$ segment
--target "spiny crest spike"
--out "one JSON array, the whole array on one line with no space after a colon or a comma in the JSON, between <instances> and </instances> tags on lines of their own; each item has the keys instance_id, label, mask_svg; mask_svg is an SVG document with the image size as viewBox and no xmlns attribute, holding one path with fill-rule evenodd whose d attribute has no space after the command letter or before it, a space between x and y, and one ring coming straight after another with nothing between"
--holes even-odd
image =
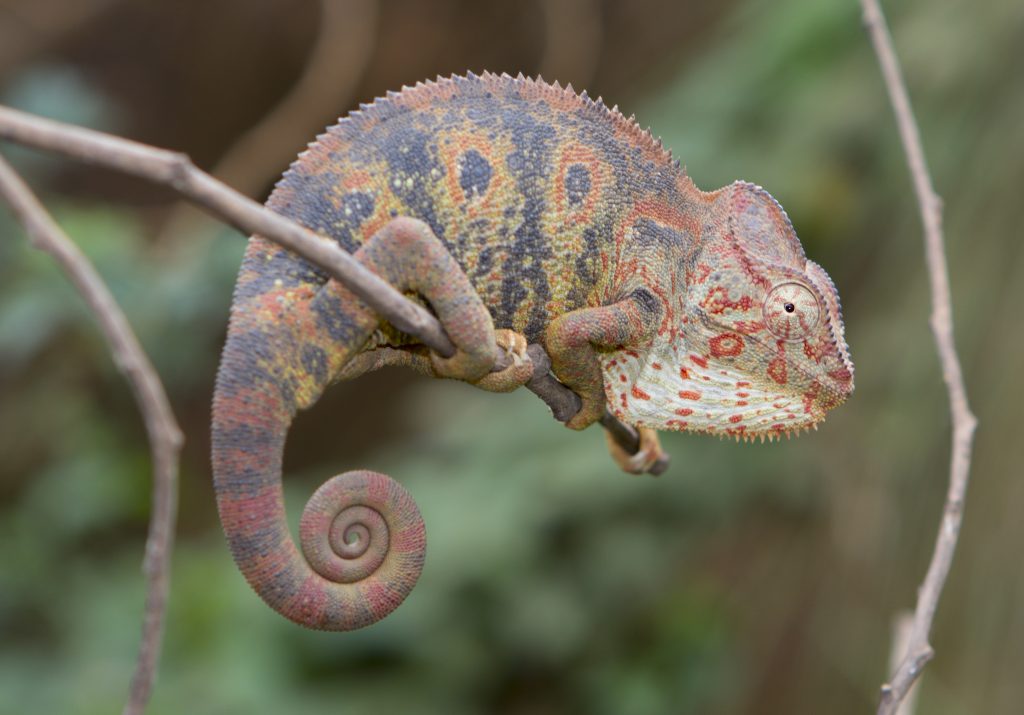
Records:
<instances>
[{"instance_id":1,"label":"spiny crest spike","mask_svg":"<svg viewBox=\"0 0 1024 715\"><path fill-rule=\"evenodd\" d=\"M519 72L516 77L515 79L519 81L526 81L527 78L526 78L522 72Z\"/></svg>"},{"instance_id":2,"label":"spiny crest spike","mask_svg":"<svg viewBox=\"0 0 1024 715\"><path fill-rule=\"evenodd\" d=\"M574 91L571 81L565 85L565 90L569 92L575 93L575 89Z\"/></svg>"},{"instance_id":3,"label":"spiny crest spike","mask_svg":"<svg viewBox=\"0 0 1024 715\"><path fill-rule=\"evenodd\" d=\"M589 100L590 98L588 93L586 89L583 89L579 94L580 98L585 100Z\"/></svg>"},{"instance_id":4,"label":"spiny crest spike","mask_svg":"<svg viewBox=\"0 0 1024 715\"><path fill-rule=\"evenodd\" d=\"M477 75L471 71L467 70L465 74L465 78L468 79L472 80L479 79Z\"/></svg>"}]
</instances>

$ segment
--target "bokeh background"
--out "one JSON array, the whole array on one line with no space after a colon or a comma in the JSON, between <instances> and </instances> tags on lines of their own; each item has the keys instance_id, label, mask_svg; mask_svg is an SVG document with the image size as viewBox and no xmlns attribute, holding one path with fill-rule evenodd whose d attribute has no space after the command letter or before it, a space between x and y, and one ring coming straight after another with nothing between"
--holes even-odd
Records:
<instances>
[{"instance_id":1,"label":"bokeh background","mask_svg":"<svg viewBox=\"0 0 1024 715\"><path fill-rule=\"evenodd\" d=\"M809 256L827 268L841 291L858 390L816 433L778 445L747 445L682 434L665 438L674 466L660 479L627 477L610 464L599 431L567 431L527 392L499 396L389 370L334 389L294 426L287 456L287 495L295 514L323 478L362 466L397 475L424 510L431 545L421 583L397 613L365 631L337 635L303 631L272 613L250 592L232 564L217 524L208 463L209 401L243 237L181 206L170 193L130 178L3 146L110 283L162 375L187 435L166 646L151 713L858 713L873 712L889 656L893 614L911 606L931 551L946 486L950 428L945 394L927 323L929 307L919 218L893 121L855 0L567 0L509 3L468 0L215 0L180 2L113 0L1 0L0 5L0 103L184 151L257 198L315 133L360 102L424 78L482 69L544 75L603 96L652 127L706 190L742 178L764 185L787 207ZM92 321L66 282L0 209L0 713L108 713L120 710L136 653L144 592L140 566L149 507L150 473L144 427ZM1024 5L1017 0L911 0L886 3L945 215L958 343L979 428L963 538L933 633L937 656L924 676L919 713L1020 713L1024 699L1024 439L1021 201L1024 184Z\"/></svg>"}]
</instances>

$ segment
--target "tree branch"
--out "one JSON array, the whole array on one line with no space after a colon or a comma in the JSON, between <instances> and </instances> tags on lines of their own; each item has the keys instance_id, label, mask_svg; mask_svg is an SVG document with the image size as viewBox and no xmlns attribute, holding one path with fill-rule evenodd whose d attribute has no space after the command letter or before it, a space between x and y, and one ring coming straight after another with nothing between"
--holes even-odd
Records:
<instances>
[{"instance_id":1,"label":"tree branch","mask_svg":"<svg viewBox=\"0 0 1024 715\"><path fill-rule=\"evenodd\" d=\"M5 159L0 156L0 195L8 204L29 235L33 245L51 255L77 289L95 316L107 341L116 365L129 381L147 428L154 471L153 510L147 538L143 568L148 582L141 642L137 663L124 713L134 715L143 711L151 693L160 653L169 583L169 564L172 551L176 509L179 454L183 438L158 375L141 347L126 318L93 266L60 228Z\"/></svg>"},{"instance_id":2,"label":"tree branch","mask_svg":"<svg viewBox=\"0 0 1024 715\"><path fill-rule=\"evenodd\" d=\"M0 106L0 138L68 156L92 164L114 169L169 186L244 233L258 234L279 244L318 265L347 287L401 331L414 335L431 349L443 356L450 356L456 351L437 319L423 307L407 298L361 264L329 238L321 236L239 193L197 168L186 155L146 145L99 132L61 123ZM565 404L567 388L556 380L532 380L528 387L551 407L556 417L565 411L554 406ZM635 453L640 445L635 431L606 411L601 421L628 453ZM668 465L667 457L650 468L652 473L661 473ZM494 369L498 370L508 365L511 358L502 353Z\"/></svg>"},{"instance_id":3,"label":"tree branch","mask_svg":"<svg viewBox=\"0 0 1024 715\"><path fill-rule=\"evenodd\" d=\"M877 0L860 0L863 11L863 20L875 50L894 111L920 209L924 230L926 258L931 292L932 311L930 321L949 397L952 422L952 438L949 483L944 511L932 558L925 578L920 588L909 639L900 665L882 688L878 715L895 715L901 702L934 653L929 642L929 635L939 600L952 563L959 535L969 475L973 437L977 422L969 407L961 368L954 342L951 297L942 229L941 201L934 191L926 163L917 126L885 19Z\"/></svg>"}]
</instances>

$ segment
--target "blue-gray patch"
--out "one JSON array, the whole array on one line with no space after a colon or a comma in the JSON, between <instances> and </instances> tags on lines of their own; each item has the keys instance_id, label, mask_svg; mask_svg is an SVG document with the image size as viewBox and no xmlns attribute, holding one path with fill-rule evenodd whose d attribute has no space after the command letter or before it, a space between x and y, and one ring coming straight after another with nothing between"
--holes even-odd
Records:
<instances>
[{"instance_id":1,"label":"blue-gray patch","mask_svg":"<svg viewBox=\"0 0 1024 715\"><path fill-rule=\"evenodd\" d=\"M564 186L566 195L570 204L582 204L591 189L591 178L589 170L585 165L579 164L573 164L568 169L564 181Z\"/></svg>"},{"instance_id":2,"label":"blue-gray patch","mask_svg":"<svg viewBox=\"0 0 1024 715\"><path fill-rule=\"evenodd\" d=\"M275 282L281 280L280 288L289 289L305 285L318 285L323 283L325 279L322 273L307 261L283 249L276 249L268 256L263 251L243 260L240 276L246 279L237 281L234 301L241 303L251 298L265 294L276 287Z\"/></svg>"},{"instance_id":3,"label":"blue-gray patch","mask_svg":"<svg viewBox=\"0 0 1024 715\"><path fill-rule=\"evenodd\" d=\"M514 231L509 249L509 259L503 267L500 314L509 321L524 300L531 300L531 308L523 332L530 341L538 340L546 324L546 304L551 295L547 277L543 269L543 261L551 255L551 248L543 229L543 219L546 209L546 185L551 172L550 160L552 143L557 140L557 131L553 126L533 115L525 103L511 102L501 109L501 118L505 131L509 133L514 149L506 158L506 165L516 184L517 192L521 199L520 223Z\"/></svg>"},{"instance_id":4,"label":"blue-gray patch","mask_svg":"<svg viewBox=\"0 0 1024 715\"><path fill-rule=\"evenodd\" d=\"M368 332L361 328L359 324L351 314L351 306L346 307L336 294L321 290L313 300L310 306L311 311L315 317L319 329L323 330L335 343L341 346L359 346L368 336Z\"/></svg>"},{"instance_id":5,"label":"blue-gray patch","mask_svg":"<svg viewBox=\"0 0 1024 715\"><path fill-rule=\"evenodd\" d=\"M486 193L493 173L490 163L476 149L470 149L463 153L459 160L460 168L459 183L467 200L482 196Z\"/></svg>"},{"instance_id":6,"label":"blue-gray patch","mask_svg":"<svg viewBox=\"0 0 1024 715\"><path fill-rule=\"evenodd\" d=\"M314 345L307 345L302 348L301 358L302 364L307 373L312 376L316 384L321 385L327 383L327 355L323 349Z\"/></svg>"},{"instance_id":7,"label":"blue-gray patch","mask_svg":"<svg viewBox=\"0 0 1024 715\"><path fill-rule=\"evenodd\" d=\"M640 218L633 226L633 232L636 243L641 246L673 247L683 245L685 239L684 235L677 231L647 218Z\"/></svg>"},{"instance_id":8,"label":"blue-gray patch","mask_svg":"<svg viewBox=\"0 0 1024 715\"><path fill-rule=\"evenodd\" d=\"M372 193L359 191L351 191L343 196L341 204L340 221L351 229L356 229L367 219L373 215L375 208L375 200Z\"/></svg>"}]
</instances>

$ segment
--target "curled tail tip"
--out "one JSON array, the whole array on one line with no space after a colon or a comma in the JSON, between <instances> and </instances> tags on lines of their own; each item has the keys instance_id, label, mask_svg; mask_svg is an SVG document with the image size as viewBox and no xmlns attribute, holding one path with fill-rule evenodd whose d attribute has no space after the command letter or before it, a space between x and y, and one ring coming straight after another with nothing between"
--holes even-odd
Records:
<instances>
[{"instance_id":1,"label":"curled tail tip","mask_svg":"<svg viewBox=\"0 0 1024 715\"><path fill-rule=\"evenodd\" d=\"M224 517L237 510L222 502L222 520L236 560L248 582L267 604L293 622L315 630L348 631L368 626L387 616L403 602L417 582L424 563L426 543L423 519L412 497L399 483L382 473L355 471L337 475L322 485L306 504L300 523L300 554L283 522L283 509L247 509L248 521ZM269 515L252 521L252 513ZM266 506L266 500L257 497L259 504Z\"/></svg>"}]
</instances>

